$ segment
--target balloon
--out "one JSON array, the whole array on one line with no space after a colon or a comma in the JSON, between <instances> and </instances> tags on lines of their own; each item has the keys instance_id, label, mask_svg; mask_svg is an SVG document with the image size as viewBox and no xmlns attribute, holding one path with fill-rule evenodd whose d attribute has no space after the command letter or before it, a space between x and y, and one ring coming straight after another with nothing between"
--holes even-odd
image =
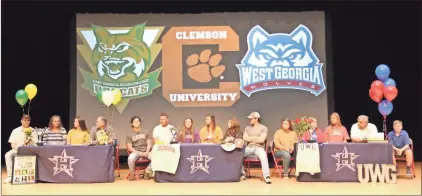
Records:
<instances>
[{"instance_id":1,"label":"balloon","mask_svg":"<svg viewBox=\"0 0 422 196\"><path fill-rule=\"evenodd\" d=\"M394 86L391 86L384 88L384 95L387 100L391 102L393 100L397 97L398 93L398 89Z\"/></svg>"},{"instance_id":2,"label":"balloon","mask_svg":"<svg viewBox=\"0 0 422 196\"><path fill-rule=\"evenodd\" d=\"M113 104L115 105L119 103L121 101L122 95L121 91L119 89L115 89L111 92L113 92L114 96Z\"/></svg>"},{"instance_id":3,"label":"balloon","mask_svg":"<svg viewBox=\"0 0 422 196\"><path fill-rule=\"evenodd\" d=\"M388 66L384 64L379 64L381 65L378 65L375 71L375 73L378 79L384 82L389 76L390 74L390 70Z\"/></svg>"},{"instance_id":4,"label":"balloon","mask_svg":"<svg viewBox=\"0 0 422 196\"><path fill-rule=\"evenodd\" d=\"M16 100L21 107L22 107L26 104L28 100L28 96L26 92L23 90L18 90L15 96Z\"/></svg>"},{"instance_id":5,"label":"balloon","mask_svg":"<svg viewBox=\"0 0 422 196\"><path fill-rule=\"evenodd\" d=\"M27 93L29 100L31 100L36 96L37 92L37 87L33 84L28 84L25 88L25 92Z\"/></svg>"},{"instance_id":6,"label":"balloon","mask_svg":"<svg viewBox=\"0 0 422 196\"><path fill-rule=\"evenodd\" d=\"M106 91L102 92L102 99L103 103L107 106L109 106L113 103L114 99L114 96L112 91Z\"/></svg>"},{"instance_id":7,"label":"balloon","mask_svg":"<svg viewBox=\"0 0 422 196\"><path fill-rule=\"evenodd\" d=\"M384 116L386 116L390 114L391 114L391 113L393 109L393 105L390 101L384 100L379 103L378 108L379 112Z\"/></svg>"},{"instance_id":8,"label":"balloon","mask_svg":"<svg viewBox=\"0 0 422 196\"><path fill-rule=\"evenodd\" d=\"M383 91L379 89L375 88L376 89L371 88L369 91L369 95L371 99L377 103L378 103L382 100L383 96Z\"/></svg>"},{"instance_id":9,"label":"balloon","mask_svg":"<svg viewBox=\"0 0 422 196\"><path fill-rule=\"evenodd\" d=\"M392 78L388 78L388 79L384 81L384 86L386 87L390 86L394 86L395 88L396 84L395 82Z\"/></svg>"},{"instance_id":10,"label":"balloon","mask_svg":"<svg viewBox=\"0 0 422 196\"><path fill-rule=\"evenodd\" d=\"M99 90L96 95L98 100L99 100L101 104L104 104L102 98L102 92L103 91Z\"/></svg>"},{"instance_id":11,"label":"balloon","mask_svg":"<svg viewBox=\"0 0 422 196\"><path fill-rule=\"evenodd\" d=\"M371 87L371 89L377 89L382 91L384 88L384 83L379 80L374 80L376 81L372 82Z\"/></svg>"}]
</instances>

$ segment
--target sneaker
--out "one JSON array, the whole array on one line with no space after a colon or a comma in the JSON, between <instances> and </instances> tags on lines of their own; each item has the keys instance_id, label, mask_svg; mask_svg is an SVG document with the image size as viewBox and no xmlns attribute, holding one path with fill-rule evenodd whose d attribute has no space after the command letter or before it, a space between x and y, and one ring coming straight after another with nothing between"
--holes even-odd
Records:
<instances>
[{"instance_id":1,"label":"sneaker","mask_svg":"<svg viewBox=\"0 0 422 196\"><path fill-rule=\"evenodd\" d=\"M130 172L129 178L128 179L129 181L133 181L136 180L135 173L136 172Z\"/></svg>"},{"instance_id":2,"label":"sneaker","mask_svg":"<svg viewBox=\"0 0 422 196\"><path fill-rule=\"evenodd\" d=\"M284 179L287 180L289 179L289 175L288 174L284 174Z\"/></svg>"},{"instance_id":3,"label":"sneaker","mask_svg":"<svg viewBox=\"0 0 422 196\"><path fill-rule=\"evenodd\" d=\"M3 180L3 184L7 184L11 183L11 177L7 177L7 178Z\"/></svg>"},{"instance_id":4,"label":"sneaker","mask_svg":"<svg viewBox=\"0 0 422 196\"><path fill-rule=\"evenodd\" d=\"M243 181L247 180L246 179L246 176L243 174L242 174L240 179Z\"/></svg>"},{"instance_id":5,"label":"sneaker","mask_svg":"<svg viewBox=\"0 0 422 196\"><path fill-rule=\"evenodd\" d=\"M271 184L271 180L269 176L266 176L268 177L264 177L266 178L264 179L266 184Z\"/></svg>"},{"instance_id":6,"label":"sneaker","mask_svg":"<svg viewBox=\"0 0 422 196\"><path fill-rule=\"evenodd\" d=\"M406 167L406 177L409 178L413 178L413 173L412 175L411 167L407 166Z\"/></svg>"},{"instance_id":7,"label":"sneaker","mask_svg":"<svg viewBox=\"0 0 422 196\"><path fill-rule=\"evenodd\" d=\"M149 180L151 176L151 172L147 171L145 171L144 174L143 178L145 179L143 180Z\"/></svg>"}]
</instances>

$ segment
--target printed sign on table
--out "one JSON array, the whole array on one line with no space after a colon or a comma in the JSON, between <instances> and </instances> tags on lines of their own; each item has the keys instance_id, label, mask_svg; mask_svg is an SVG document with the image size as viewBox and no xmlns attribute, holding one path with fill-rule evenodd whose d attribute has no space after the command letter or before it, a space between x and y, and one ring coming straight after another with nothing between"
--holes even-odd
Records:
<instances>
[{"instance_id":1,"label":"printed sign on table","mask_svg":"<svg viewBox=\"0 0 422 196\"><path fill-rule=\"evenodd\" d=\"M14 160L12 178L12 184L27 184L36 183L36 163L37 157L35 156L15 156Z\"/></svg>"}]
</instances>

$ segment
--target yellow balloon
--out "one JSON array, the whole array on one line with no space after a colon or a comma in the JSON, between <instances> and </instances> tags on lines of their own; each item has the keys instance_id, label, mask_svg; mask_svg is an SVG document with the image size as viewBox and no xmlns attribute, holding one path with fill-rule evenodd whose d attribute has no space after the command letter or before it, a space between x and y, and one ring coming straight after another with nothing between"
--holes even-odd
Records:
<instances>
[{"instance_id":1,"label":"yellow balloon","mask_svg":"<svg viewBox=\"0 0 422 196\"><path fill-rule=\"evenodd\" d=\"M121 101L122 95L121 91L119 89L115 89L111 92L113 92L114 98L114 99L112 103L115 105L119 103Z\"/></svg>"},{"instance_id":2,"label":"yellow balloon","mask_svg":"<svg viewBox=\"0 0 422 196\"><path fill-rule=\"evenodd\" d=\"M25 91L27 94L29 99L31 100L36 96L37 92L37 87L33 84L29 84L25 87Z\"/></svg>"}]
</instances>

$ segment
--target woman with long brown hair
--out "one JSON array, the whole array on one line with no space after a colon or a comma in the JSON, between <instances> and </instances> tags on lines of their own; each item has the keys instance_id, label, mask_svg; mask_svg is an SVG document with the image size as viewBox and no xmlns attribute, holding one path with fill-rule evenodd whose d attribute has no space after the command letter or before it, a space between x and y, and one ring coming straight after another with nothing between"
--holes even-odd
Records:
<instances>
[{"instance_id":1,"label":"woman with long brown hair","mask_svg":"<svg viewBox=\"0 0 422 196\"><path fill-rule=\"evenodd\" d=\"M65 145L66 143L66 138L67 136L66 129L63 128L62 123L60 116L56 115L53 115L50 119L48 127L45 131L44 136L43 134L42 142L46 145Z\"/></svg>"},{"instance_id":2,"label":"woman with long brown hair","mask_svg":"<svg viewBox=\"0 0 422 196\"><path fill-rule=\"evenodd\" d=\"M200 137L201 143L220 143L220 142L223 138L223 134L221 129L218 125L217 127L215 117L214 115L208 114L206 117L206 124L200 131Z\"/></svg>"},{"instance_id":3,"label":"woman with long brown hair","mask_svg":"<svg viewBox=\"0 0 422 196\"><path fill-rule=\"evenodd\" d=\"M75 118L74 123L74 128L70 130L67 139L67 143L71 145L76 145L89 144L89 137L90 135L88 130L84 119L78 116L78 117Z\"/></svg>"},{"instance_id":4,"label":"woman with long brown hair","mask_svg":"<svg viewBox=\"0 0 422 196\"><path fill-rule=\"evenodd\" d=\"M239 121L235 118L232 118L232 119L228 121L228 128L226 132L225 141L227 143L235 143L233 142L237 139L241 139L243 138L243 134L242 134Z\"/></svg>"},{"instance_id":5,"label":"woman with long brown hair","mask_svg":"<svg viewBox=\"0 0 422 196\"><path fill-rule=\"evenodd\" d=\"M293 153L295 144L299 141L298 140L296 132L291 129L293 129L291 120L287 118L286 118L281 121L281 125L280 129L275 132L274 139L274 144L275 156L278 157L283 157L283 165L284 179L288 179L289 175L288 170L289 170L290 160Z\"/></svg>"},{"instance_id":6,"label":"woman with long brown hair","mask_svg":"<svg viewBox=\"0 0 422 196\"><path fill-rule=\"evenodd\" d=\"M184 121L184 126L183 130L179 133L179 136L178 141L181 143L198 143L200 142L200 138L198 132L195 131L192 118L186 118Z\"/></svg>"},{"instance_id":7,"label":"woman with long brown hair","mask_svg":"<svg viewBox=\"0 0 422 196\"><path fill-rule=\"evenodd\" d=\"M330 125L325 129L324 133L326 138L326 142L331 143L346 143L350 138L348 133L345 127L342 125L339 114L335 112L333 112L330 116Z\"/></svg>"}]
</instances>

